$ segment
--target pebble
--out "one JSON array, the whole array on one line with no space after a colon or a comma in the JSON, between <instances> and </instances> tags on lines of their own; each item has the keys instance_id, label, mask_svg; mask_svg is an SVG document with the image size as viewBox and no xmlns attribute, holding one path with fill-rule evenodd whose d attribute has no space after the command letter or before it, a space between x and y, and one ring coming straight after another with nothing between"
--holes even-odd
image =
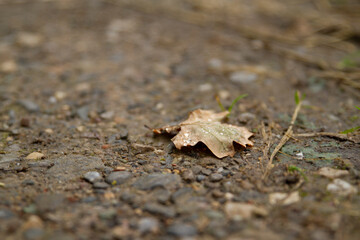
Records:
<instances>
[{"instance_id":1,"label":"pebble","mask_svg":"<svg viewBox=\"0 0 360 240\"><path fill-rule=\"evenodd\" d=\"M230 95L231 95L229 91L224 90L220 90L218 93L219 96L221 100L224 100L229 99Z\"/></svg>"},{"instance_id":2,"label":"pebble","mask_svg":"<svg viewBox=\"0 0 360 240\"><path fill-rule=\"evenodd\" d=\"M123 184L129 180L132 176L133 175L129 172L125 171L118 171L114 172L110 173L111 174L107 176L105 181L110 184L113 185L119 185Z\"/></svg>"},{"instance_id":3,"label":"pebble","mask_svg":"<svg viewBox=\"0 0 360 240\"><path fill-rule=\"evenodd\" d=\"M167 229L167 233L176 237L188 237L195 236L197 233L197 229L192 225L184 223L176 223L174 224L173 224Z\"/></svg>"},{"instance_id":4,"label":"pebble","mask_svg":"<svg viewBox=\"0 0 360 240\"><path fill-rule=\"evenodd\" d=\"M356 194L358 192L356 187L353 186L349 183L343 180L339 179L335 179L333 182L327 185L327 191L332 192L330 193L336 194L342 196L347 196L352 194Z\"/></svg>"},{"instance_id":5,"label":"pebble","mask_svg":"<svg viewBox=\"0 0 360 240\"><path fill-rule=\"evenodd\" d=\"M44 233L43 229L44 225L44 224L40 217L39 217L35 215L31 215L27 221L23 224L22 228L24 232L23 233L24 239L30 239L28 240L37 239L41 239Z\"/></svg>"},{"instance_id":6,"label":"pebble","mask_svg":"<svg viewBox=\"0 0 360 240\"><path fill-rule=\"evenodd\" d=\"M160 188L156 189L153 193L156 197L157 201L161 203L165 203L169 200L171 195L170 191L167 190L162 188Z\"/></svg>"},{"instance_id":7,"label":"pebble","mask_svg":"<svg viewBox=\"0 0 360 240\"><path fill-rule=\"evenodd\" d=\"M256 80L258 76L256 75L258 74L242 71L235 71L237 72L233 72L230 76L230 80L233 82L238 83L242 83L247 84L245 83L250 83Z\"/></svg>"},{"instance_id":8,"label":"pebble","mask_svg":"<svg viewBox=\"0 0 360 240\"><path fill-rule=\"evenodd\" d=\"M140 165L145 165L149 162L146 160L139 160L136 162Z\"/></svg>"},{"instance_id":9,"label":"pebble","mask_svg":"<svg viewBox=\"0 0 360 240\"><path fill-rule=\"evenodd\" d=\"M195 175L199 174L201 172L202 168L202 167L198 165L194 165L196 166L193 166L191 170L192 170Z\"/></svg>"},{"instance_id":10,"label":"pebble","mask_svg":"<svg viewBox=\"0 0 360 240\"><path fill-rule=\"evenodd\" d=\"M225 204L225 208L224 209L226 214L229 218L233 220L238 221L252 217L254 215L266 216L268 213L266 209L261 207L258 207L252 204L242 203L237 203L229 202Z\"/></svg>"},{"instance_id":11,"label":"pebble","mask_svg":"<svg viewBox=\"0 0 360 240\"><path fill-rule=\"evenodd\" d=\"M212 90L213 88L213 86L209 83L204 83L206 84L201 84L198 88L200 92L207 92Z\"/></svg>"},{"instance_id":12,"label":"pebble","mask_svg":"<svg viewBox=\"0 0 360 240\"><path fill-rule=\"evenodd\" d=\"M247 123L255 119L256 117L255 115L251 113L246 112L241 114L240 114L238 119L240 119L238 120L242 123Z\"/></svg>"},{"instance_id":13,"label":"pebble","mask_svg":"<svg viewBox=\"0 0 360 240\"><path fill-rule=\"evenodd\" d=\"M319 175L329 178L336 178L350 174L349 173L349 171L345 170L335 169L328 167L322 167L318 172Z\"/></svg>"},{"instance_id":14,"label":"pebble","mask_svg":"<svg viewBox=\"0 0 360 240\"><path fill-rule=\"evenodd\" d=\"M23 100L19 100L18 103L19 104L23 107L29 112L38 112L40 109L38 105L32 101L27 99L21 99Z\"/></svg>"},{"instance_id":15,"label":"pebble","mask_svg":"<svg viewBox=\"0 0 360 240\"><path fill-rule=\"evenodd\" d=\"M41 194L37 196L35 202L37 210L41 213L49 211L53 212L54 211L61 207L64 202L65 198L66 197L62 194Z\"/></svg>"},{"instance_id":16,"label":"pebble","mask_svg":"<svg viewBox=\"0 0 360 240\"><path fill-rule=\"evenodd\" d=\"M202 174L198 175L197 174L196 179L199 183L200 182L206 179L206 176L204 175L200 175Z\"/></svg>"},{"instance_id":17,"label":"pebble","mask_svg":"<svg viewBox=\"0 0 360 240\"><path fill-rule=\"evenodd\" d=\"M54 163L49 160L46 160L42 161L32 162L28 163L28 167L33 168L39 167L42 168L49 168L55 165L54 164Z\"/></svg>"},{"instance_id":18,"label":"pebble","mask_svg":"<svg viewBox=\"0 0 360 240\"><path fill-rule=\"evenodd\" d=\"M149 212L153 214L156 214L161 215L165 217L171 218L175 217L176 213L174 208L170 206L166 206L155 203L146 203L143 210Z\"/></svg>"},{"instance_id":19,"label":"pebble","mask_svg":"<svg viewBox=\"0 0 360 240\"><path fill-rule=\"evenodd\" d=\"M123 193L122 193L120 197L122 201L123 201L129 204L133 207L136 208L140 206L140 203L142 199L141 199L136 195L133 193L129 192L125 192Z\"/></svg>"},{"instance_id":20,"label":"pebble","mask_svg":"<svg viewBox=\"0 0 360 240\"><path fill-rule=\"evenodd\" d=\"M205 169L204 167L201 171L201 173L207 176L208 176L213 172L209 169Z\"/></svg>"},{"instance_id":21,"label":"pebble","mask_svg":"<svg viewBox=\"0 0 360 240\"><path fill-rule=\"evenodd\" d=\"M208 63L208 64L210 68L218 70L222 68L223 66L223 62L219 59L217 58L213 58L209 60Z\"/></svg>"},{"instance_id":22,"label":"pebble","mask_svg":"<svg viewBox=\"0 0 360 240\"><path fill-rule=\"evenodd\" d=\"M10 60L6 61L2 63L1 62L0 68L0 72L6 73L10 73L15 72L18 68L17 63L13 60Z\"/></svg>"},{"instance_id":23,"label":"pebble","mask_svg":"<svg viewBox=\"0 0 360 240\"><path fill-rule=\"evenodd\" d=\"M269 196L269 203L274 205L275 204L280 204L285 206L300 201L300 196L298 191L296 191L294 192L289 194L285 193L271 193Z\"/></svg>"},{"instance_id":24,"label":"pebble","mask_svg":"<svg viewBox=\"0 0 360 240\"><path fill-rule=\"evenodd\" d=\"M146 175L139 178L133 185L136 188L142 190L149 190L153 189L157 187L162 187L168 189L172 189L176 188L180 185L181 181L181 179L179 175L171 174L151 173L153 174Z\"/></svg>"},{"instance_id":25,"label":"pebble","mask_svg":"<svg viewBox=\"0 0 360 240\"><path fill-rule=\"evenodd\" d=\"M33 240L42 239L42 238L44 235L44 230L40 228L32 228L27 230L23 233L24 239L29 240Z\"/></svg>"},{"instance_id":26,"label":"pebble","mask_svg":"<svg viewBox=\"0 0 360 240\"><path fill-rule=\"evenodd\" d=\"M89 108L88 106L84 106L82 107L77 109L76 112L77 116L82 120L85 121L89 120L88 113L89 115Z\"/></svg>"},{"instance_id":27,"label":"pebble","mask_svg":"<svg viewBox=\"0 0 360 240\"><path fill-rule=\"evenodd\" d=\"M210 175L210 181L215 182L221 181L223 179L223 175L218 173L214 173Z\"/></svg>"},{"instance_id":28,"label":"pebble","mask_svg":"<svg viewBox=\"0 0 360 240\"><path fill-rule=\"evenodd\" d=\"M38 160L43 158L44 156L44 154L37 152L32 152L34 153L30 153L25 159L30 160Z\"/></svg>"},{"instance_id":29,"label":"pebble","mask_svg":"<svg viewBox=\"0 0 360 240\"><path fill-rule=\"evenodd\" d=\"M108 111L103 113L99 116L103 119L104 119L108 120L112 118L113 118L114 114L114 111Z\"/></svg>"},{"instance_id":30,"label":"pebble","mask_svg":"<svg viewBox=\"0 0 360 240\"><path fill-rule=\"evenodd\" d=\"M221 175L225 176L223 177L231 176L234 174L229 170L225 169L222 171L221 170Z\"/></svg>"},{"instance_id":31,"label":"pebble","mask_svg":"<svg viewBox=\"0 0 360 240\"><path fill-rule=\"evenodd\" d=\"M17 41L21 46L28 47L35 47L39 45L42 41L42 36L38 34L29 32L19 32L17 37Z\"/></svg>"},{"instance_id":32,"label":"pebble","mask_svg":"<svg viewBox=\"0 0 360 240\"><path fill-rule=\"evenodd\" d=\"M28 118L22 118L20 121L20 126L23 127L30 127L30 119Z\"/></svg>"},{"instance_id":33,"label":"pebble","mask_svg":"<svg viewBox=\"0 0 360 240\"><path fill-rule=\"evenodd\" d=\"M13 217L14 215L15 214L11 211L7 209L0 209L0 219L5 219L5 220Z\"/></svg>"},{"instance_id":34,"label":"pebble","mask_svg":"<svg viewBox=\"0 0 360 240\"><path fill-rule=\"evenodd\" d=\"M159 226L160 226L159 222L156 218L147 217L145 218L140 219L138 225L138 229L141 234L150 233L155 233L159 231Z\"/></svg>"},{"instance_id":35,"label":"pebble","mask_svg":"<svg viewBox=\"0 0 360 240\"><path fill-rule=\"evenodd\" d=\"M115 209L111 208L112 209L107 209L100 212L99 214L99 218L105 220L112 219L117 215L117 211Z\"/></svg>"},{"instance_id":36,"label":"pebble","mask_svg":"<svg viewBox=\"0 0 360 240\"><path fill-rule=\"evenodd\" d=\"M91 183L93 183L102 179L102 177L99 172L94 171L90 171L90 172L85 173L83 177L85 180Z\"/></svg>"},{"instance_id":37,"label":"pebble","mask_svg":"<svg viewBox=\"0 0 360 240\"><path fill-rule=\"evenodd\" d=\"M56 99L57 100L62 100L67 96L66 92L60 91L56 91L54 95L54 96Z\"/></svg>"},{"instance_id":38,"label":"pebble","mask_svg":"<svg viewBox=\"0 0 360 240\"><path fill-rule=\"evenodd\" d=\"M182 178L187 182L192 183L190 182L194 182L195 178L195 176L192 170L185 170L182 174Z\"/></svg>"},{"instance_id":39,"label":"pebble","mask_svg":"<svg viewBox=\"0 0 360 240\"><path fill-rule=\"evenodd\" d=\"M89 196L82 199L83 204L84 203L91 203L96 201L98 199L94 196Z\"/></svg>"},{"instance_id":40,"label":"pebble","mask_svg":"<svg viewBox=\"0 0 360 240\"><path fill-rule=\"evenodd\" d=\"M29 179L25 179L22 183L22 185L28 186L35 185L35 182L33 180Z\"/></svg>"},{"instance_id":41,"label":"pebble","mask_svg":"<svg viewBox=\"0 0 360 240\"><path fill-rule=\"evenodd\" d=\"M106 183L104 182L96 182L93 184L93 188L96 189L106 189L110 186Z\"/></svg>"}]
</instances>

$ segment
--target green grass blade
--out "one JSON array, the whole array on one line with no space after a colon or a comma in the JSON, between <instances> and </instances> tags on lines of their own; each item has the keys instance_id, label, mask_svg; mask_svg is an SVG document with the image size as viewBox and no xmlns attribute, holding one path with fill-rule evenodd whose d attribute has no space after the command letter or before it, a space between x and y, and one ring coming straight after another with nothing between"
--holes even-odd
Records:
<instances>
[{"instance_id":1,"label":"green grass blade","mask_svg":"<svg viewBox=\"0 0 360 240\"><path fill-rule=\"evenodd\" d=\"M248 96L248 94L245 94L238 96L231 104L229 108L228 107L229 114L230 114L233 108L237 102L243 98L246 98L244 97Z\"/></svg>"},{"instance_id":2,"label":"green grass blade","mask_svg":"<svg viewBox=\"0 0 360 240\"><path fill-rule=\"evenodd\" d=\"M343 134L346 134L354 132L360 129L360 126L359 126L345 130L339 133Z\"/></svg>"},{"instance_id":3,"label":"green grass blade","mask_svg":"<svg viewBox=\"0 0 360 240\"><path fill-rule=\"evenodd\" d=\"M295 93L294 97L296 105L298 105L300 102L299 91L295 91Z\"/></svg>"}]
</instances>

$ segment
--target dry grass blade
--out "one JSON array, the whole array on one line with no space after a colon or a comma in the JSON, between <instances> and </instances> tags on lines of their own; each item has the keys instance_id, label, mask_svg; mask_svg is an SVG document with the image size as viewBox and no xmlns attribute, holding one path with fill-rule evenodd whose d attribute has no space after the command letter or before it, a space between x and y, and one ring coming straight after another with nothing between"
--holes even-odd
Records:
<instances>
[{"instance_id":1,"label":"dry grass blade","mask_svg":"<svg viewBox=\"0 0 360 240\"><path fill-rule=\"evenodd\" d=\"M293 127L296 120L299 112L301 108L302 104L302 100L300 100L296 107L292 117L292 119L289 127L277 146L275 148L271 155L264 174L262 178L263 178L264 181L269 175L270 171L272 168L272 163L274 158L279 151L293 135Z\"/></svg>"}]
</instances>

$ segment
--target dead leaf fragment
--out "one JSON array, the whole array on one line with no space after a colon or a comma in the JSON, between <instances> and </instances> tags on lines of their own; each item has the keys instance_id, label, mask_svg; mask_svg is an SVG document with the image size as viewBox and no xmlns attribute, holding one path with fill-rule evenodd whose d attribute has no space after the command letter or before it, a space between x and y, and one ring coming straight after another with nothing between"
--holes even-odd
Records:
<instances>
[{"instance_id":1,"label":"dead leaf fragment","mask_svg":"<svg viewBox=\"0 0 360 240\"><path fill-rule=\"evenodd\" d=\"M202 141L218 158L222 158L226 156L234 156L235 152L233 141L245 147L248 145L253 147L253 143L249 139L253 134L244 127L240 127L220 122L230 113L226 111L219 113L215 113L214 111L198 109L190 113L189 118L185 121L175 126L168 126L157 129L153 129L153 133L159 134L163 133L178 134L171 139L177 148L180 149L185 146L193 146Z\"/></svg>"}]
</instances>

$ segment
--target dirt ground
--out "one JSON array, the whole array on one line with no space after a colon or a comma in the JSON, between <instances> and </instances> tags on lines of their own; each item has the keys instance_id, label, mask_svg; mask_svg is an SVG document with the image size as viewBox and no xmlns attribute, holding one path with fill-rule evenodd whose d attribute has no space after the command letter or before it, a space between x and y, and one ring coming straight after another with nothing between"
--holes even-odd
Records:
<instances>
[{"instance_id":1,"label":"dirt ground","mask_svg":"<svg viewBox=\"0 0 360 240\"><path fill-rule=\"evenodd\" d=\"M360 5L359 1L252 0L212 1L192 0L130 1L122 0L56 1L0 1L0 239L7 239L288 239L358 239L360 235L360 166L359 129L339 136L341 131L359 126L360 86ZM236 146L237 152L234 157L217 158L202 144L177 150L172 143L169 136L154 136L150 129L178 123L187 118L189 112L198 108L221 111L217 99L227 108L240 94L249 94L235 105L228 122L238 126L244 126L254 133L252 149ZM296 105L294 94L297 89L306 95L293 129L294 134L275 156L272 165L268 165L271 154L288 128ZM309 137L295 136L309 132Z\"/></svg>"}]
</instances>

